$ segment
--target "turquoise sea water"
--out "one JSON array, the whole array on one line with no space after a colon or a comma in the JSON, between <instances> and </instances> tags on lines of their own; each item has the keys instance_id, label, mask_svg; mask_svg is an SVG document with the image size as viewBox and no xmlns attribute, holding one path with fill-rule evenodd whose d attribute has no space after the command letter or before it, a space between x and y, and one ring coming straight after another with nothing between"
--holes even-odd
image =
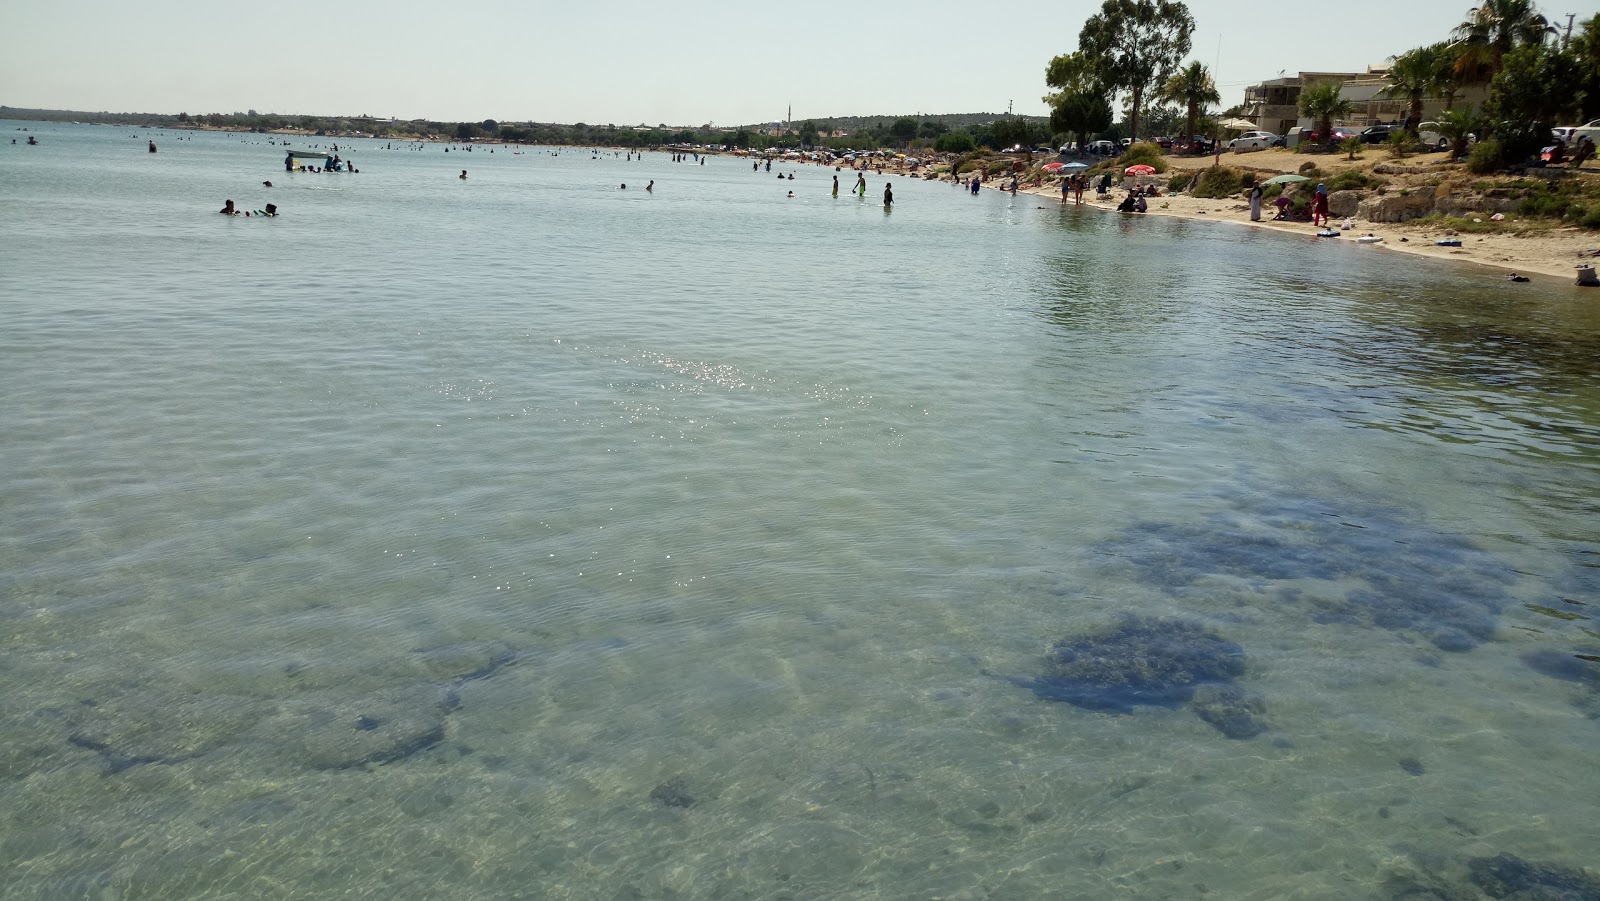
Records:
<instances>
[{"instance_id":1,"label":"turquoise sea water","mask_svg":"<svg viewBox=\"0 0 1600 901\"><path fill-rule=\"evenodd\" d=\"M1557 283L1509 284L1483 270L1206 223L1124 217L895 178L895 209L828 193L831 170L802 166L791 183L736 160L595 159L589 151L384 149L384 142L339 142L361 174L288 174L265 137L0 122L0 898L1100 899L1483 897L1468 861L1502 853L1565 868L1600 860L1600 680L1579 654L1600 644L1600 298ZM1240 646L1264 733L1229 739L1186 704L1087 709L1028 691L1052 643L1130 613L1200 623ZM215 215L225 198L282 210L273 220Z\"/></svg>"}]
</instances>

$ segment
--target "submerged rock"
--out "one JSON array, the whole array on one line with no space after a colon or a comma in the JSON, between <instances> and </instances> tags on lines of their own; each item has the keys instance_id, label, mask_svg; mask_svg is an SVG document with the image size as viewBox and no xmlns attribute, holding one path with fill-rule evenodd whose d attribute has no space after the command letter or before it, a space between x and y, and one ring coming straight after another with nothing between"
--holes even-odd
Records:
<instances>
[{"instance_id":1,"label":"submerged rock","mask_svg":"<svg viewBox=\"0 0 1600 901\"><path fill-rule=\"evenodd\" d=\"M697 799L690 795L683 780L679 778L674 778L655 787L649 796L652 800L664 806L678 808L687 808L697 804Z\"/></svg>"},{"instance_id":2,"label":"submerged rock","mask_svg":"<svg viewBox=\"0 0 1600 901\"><path fill-rule=\"evenodd\" d=\"M1584 871L1557 866L1535 864L1506 852L1493 857L1473 858L1469 864L1472 881L1493 898L1520 901L1600 901L1600 879Z\"/></svg>"},{"instance_id":3,"label":"submerged rock","mask_svg":"<svg viewBox=\"0 0 1600 901\"><path fill-rule=\"evenodd\" d=\"M1196 689L1192 702L1193 709L1199 717L1230 739L1249 739L1267 731L1268 727L1262 718L1265 712L1265 702L1258 696L1247 692L1239 686L1228 684L1207 684Z\"/></svg>"},{"instance_id":4,"label":"submerged rock","mask_svg":"<svg viewBox=\"0 0 1600 901\"><path fill-rule=\"evenodd\" d=\"M1265 708L1260 700L1229 684L1245 672L1245 656L1242 647L1199 624L1127 615L1109 627L1070 636L1054 644L1047 654L1043 673L1035 679L1012 679L1046 700L1063 701L1083 708L1126 713L1141 705L1177 706L1194 700L1200 717L1231 738L1250 738L1266 729L1258 718Z\"/></svg>"},{"instance_id":5,"label":"submerged rock","mask_svg":"<svg viewBox=\"0 0 1600 901\"><path fill-rule=\"evenodd\" d=\"M1214 579L1242 580L1251 589L1272 593L1281 601L1305 606L1313 621L1326 624L1370 624L1384 629L1417 633L1442 651L1464 652L1493 637L1499 614L1510 602L1511 570L1492 555L1457 536L1432 532L1380 508L1339 507L1315 501L1281 498L1258 502L1240 500L1237 514L1219 514L1195 523L1139 522L1099 548L1111 565L1132 566L1141 579L1177 594Z\"/></svg>"}]
</instances>

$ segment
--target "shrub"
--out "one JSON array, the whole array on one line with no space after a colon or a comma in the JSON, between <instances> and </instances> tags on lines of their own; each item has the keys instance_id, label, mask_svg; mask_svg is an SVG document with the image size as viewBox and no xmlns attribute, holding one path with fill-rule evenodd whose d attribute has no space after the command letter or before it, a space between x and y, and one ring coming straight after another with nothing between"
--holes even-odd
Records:
<instances>
[{"instance_id":1,"label":"shrub","mask_svg":"<svg viewBox=\"0 0 1600 901\"><path fill-rule=\"evenodd\" d=\"M1263 189L1263 198L1269 200L1275 199L1281 195L1285 191L1285 186L1281 183L1265 185Z\"/></svg>"},{"instance_id":2,"label":"shrub","mask_svg":"<svg viewBox=\"0 0 1600 901\"><path fill-rule=\"evenodd\" d=\"M1169 194L1178 193L1186 189L1189 182L1192 176L1190 173L1176 172L1169 178L1167 189Z\"/></svg>"},{"instance_id":3,"label":"shrub","mask_svg":"<svg viewBox=\"0 0 1600 901\"><path fill-rule=\"evenodd\" d=\"M1590 208L1579 224L1584 228L1589 229L1600 230L1600 203L1595 206Z\"/></svg>"},{"instance_id":4,"label":"shrub","mask_svg":"<svg viewBox=\"0 0 1600 901\"><path fill-rule=\"evenodd\" d=\"M1501 167L1503 152L1503 148L1498 138L1490 137L1475 144L1469 153L1467 166L1469 171L1475 174L1486 174L1498 171Z\"/></svg>"},{"instance_id":5,"label":"shrub","mask_svg":"<svg viewBox=\"0 0 1600 901\"><path fill-rule=\"evenodd\" d=\"M1404 159L1416 143L1416 139L1404 131L1391 132L1388 143L1388 149L1392 156L1398 159Z\"/></svg>"},{"instance_id":6,"label":"shrub","mask_svg":"<svg viewBox=\"0 0 1600 901\"><path fill-rule=\"evenodd\" d=\"M1340 149L1348 154L1348 160L1356 160L1362 148L1362 142L1360 138L1356 137L1350 137L1341 142Z\"/></svg>"},{"instance_id":7,"label":"shrub","mask_svg":"<svg viewBox=\"0 0 1600 901\"><path fill-rule=\"evenodd\" d=\"M1241 189L1241 173L1228 167L1214 166L1205 170L1191 193L1194 197L1211 198L1222 198L1236 195Z\"/></svg>"},{"instance_id":8,"label":"shrub","mask_svg":"<svg viewBox=\"0 0 1600 901\"><path fill-rule=\"evenodd\" d=\"M1364 172L1355 170L1351 170L1339 173L1326 180L1326 185L1329 191L1352 190L1358 190L1375 188L1387 185L1387 180L1377 176L1371 176Z\"/></svg>"},{"instance_id":9,"label":"shrub","mask_svg":"<svg viewBox=\"0 0 1600 901\"><path fill-rule=\"evenodd\" d=\"M1324 173L1317 167L1315 163L1309 161L1300 165L1298 169L1298 173L1309 178L1321 178Z\"/></svg>"},{"instance_id":10,"label":"shrub","mask_svg":"<svg viewBox=\"0 0 1600 901\"><path fill-rule=\"evenodd\" d=\"M1151 165L1158 173L1165 172L1167 168L1163 157L1163 153L1158 145L1148 142L1139 142L1130 146L1116 161L1116 165L1121 169L1137 164Z\"/></svg>"}]
</instances>

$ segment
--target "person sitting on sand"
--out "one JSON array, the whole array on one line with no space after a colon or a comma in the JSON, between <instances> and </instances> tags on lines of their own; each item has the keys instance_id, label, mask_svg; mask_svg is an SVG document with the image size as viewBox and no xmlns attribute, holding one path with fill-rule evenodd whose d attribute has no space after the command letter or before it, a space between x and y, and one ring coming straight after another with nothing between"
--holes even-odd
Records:
<instances>
[{"instance_id":1,"label":"person sitting on sand","mask_svg":"<svg viewBox=\"0 0 1600 901\"><path fill-rule=\"evenodd\" d=\"M1147 202L1145 196L1141 194L1135 197L1133 211L1137 213L1144 213L1148 211Z\"/></svg>"},{"instance_id":2,"label":"person sitting on sand","mask_svg":"<svg viewBox=\"0 0 1600 901\"><path fill-rule=\"evenodd\" d=\"M235 202L231 199L225 200L225 205L219 212L225 215L239 215L240 211L235 208Z\"/></svg>"},{"instance_id":3,"label":"person sitting on sand","mask_svg":"<svg viewBox=\"0 0 1600 901\"><path fill-rule=\"evenodd\" d=\"M1130 192L1120 204L1115 208L1120 212L1133 212L1135 207L1135 199L1133 193Z\"/></svg>"}]
</instances>

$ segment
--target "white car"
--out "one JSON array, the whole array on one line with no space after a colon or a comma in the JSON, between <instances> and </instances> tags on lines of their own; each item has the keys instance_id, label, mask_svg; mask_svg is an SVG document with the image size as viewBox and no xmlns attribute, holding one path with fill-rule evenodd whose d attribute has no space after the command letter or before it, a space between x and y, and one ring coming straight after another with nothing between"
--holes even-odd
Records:
<instances>
[{"instance_id":1,"label":"white car","mask_svg":"<svg viewBox=\"0 0 1600 901\"><path fill-rule=\"evenodd\" d=\"M1590 141L1600 145L1600 118L1579 126L1567 126L1554 129L1554 135L1560 135L1569 146L1577 143L1580 139L1587 137Z\"/></svg>"},{"instance_id":2,"label":"white car","mask_svg":"<svg viewBox=\"0 0 1600 901\"><path fill-rule=\"evenodd\" d=\"M1282 140L1278 135L1265 131L1250 131L1230 141L1227 146L1230 151L1239 152L1250 150L1271 148Z\"/></svg>"},{"instance_id":3,"label":"white car","mask_svg":"<svg viewBox=\"0 0 1600 901\"><path fill-rule=\"evenodd\" d=\"M1448 150L1452 142L1440 132L1440 126L1438 122L1430 121L1423 121L1418 127L1419 142L1425 146L1440 151ZM1468 145L1476 143L1476 135L1468 135Z\"/></svg>"}]
</instances>

